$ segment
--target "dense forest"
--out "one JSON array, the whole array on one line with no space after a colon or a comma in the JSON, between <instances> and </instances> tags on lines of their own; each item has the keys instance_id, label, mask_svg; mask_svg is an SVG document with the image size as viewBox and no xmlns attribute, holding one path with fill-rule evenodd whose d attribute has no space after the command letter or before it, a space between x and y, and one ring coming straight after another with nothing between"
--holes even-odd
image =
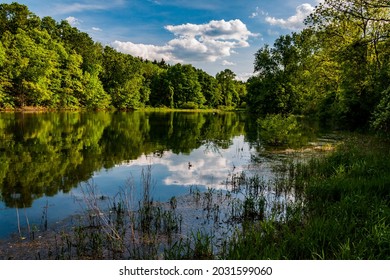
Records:
<instances>
[{"instance_id":1,"label":"dense forest","mask_svg":"<svg viewBox=\"0 0 390 280\"><path fill-rule=\"evenodd\" d=\"M190 65L169 65L164 61L148 61L119 52L112 48L93 41L88 34L81 32L66 21L57 22L49 17L40 18L32 13L26 6L15 3L0 5L0 109L14 109L28 106L58 109L115 109L125 110L152 107L183 108L187 109L208 108L247 108L261 116L276 114L287 115L291 114L316 116L322 121L344 128L373 128L380 131L388 132L390 128L390 42L389 38L390 26L389 1L379 0L366 1L358 0L324 0L306 20L306 28L300 32L279 36L272 46L266 45L260 48L255 55L254 66L254 76L245 83L236 80L235 74L227 68L214 77Z\"/></svg>"},{"instance_id":2,"label":"dense forest","mask_svg":"<svg viewBox=\"0 0 390 280\"><path fill-rule=\"evenodd\" d=\"M324 0L305 21L306 27L303 31L281 36L276 40L273 46L265 45L255 55L254 69L257 74L247 82L248 94L247 98L252 110L262 115L271 114L290 114L317 115L321 120L337 125L342 128L366 128L370 127L383 131L390 131L390 28L390 1L380 0L363 1L359 0Z\"/></svg>"},{"instance_id":3,"label":"dense forest","mask_svg":"<svg viewBox=\"0 0 390 280\"><path fill-rule=\"evenodd\" d=\"M13 3L0 5L0 109L22 108L28 106L58 109L103 109L114 108L123 110L150 107L184 108L189 109L245 106L246 87L243 83L235 80L235 74L227 69L219 73L214 77L201 70L189 65L178 64L171 66L162 61L148 61L118 52L112 48L93 41L87 33L81 32L64 20L59 23L50 17L39 18L23 5Z\"/></svg>"}]
</instances>

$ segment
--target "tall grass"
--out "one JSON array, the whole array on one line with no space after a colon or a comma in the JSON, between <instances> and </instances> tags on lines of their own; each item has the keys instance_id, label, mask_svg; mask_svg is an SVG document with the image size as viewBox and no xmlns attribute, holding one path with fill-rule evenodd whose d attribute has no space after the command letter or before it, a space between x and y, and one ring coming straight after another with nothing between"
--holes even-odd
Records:
<instances>
[{"instance_id":1,"label":"tall grass","mask_svg":"<svg viewBox=\"0 0 390 280\"><path fill-rule=\"evenodd\" d=\"M170 206L154 203L152 195L153 182L151 176L151 166L141 173L142 198L139 202L134 201L134 182L129 179L126 187L116 197L109 199L100 194L96 185L89 181L83 188L83 198L84 213L77 222L72 231L63 232L54 250L56 253L55 258L64 259L160 259L163 253L162 243L171 245L176 235L180 234L181 228L181 216L175 210L175 203L172 197Z\"/></svg>"},{"instance_id":2,"label":"tall grass","mask_svg":"<svg viewBox=\"0 0 390 280\"><path fill-rule=\"evenodd\" d=\"M383 140L372 137L359 138L351 137L333 153L323 158L316 158L304 164L295 164L294 183L304 185L302 201L288 205L285 220L268 219L254 223L244 232L238 233L230 242L228 251L223 258L236 259L390 259L390 145Z\"/></svg>"}]
</instances>

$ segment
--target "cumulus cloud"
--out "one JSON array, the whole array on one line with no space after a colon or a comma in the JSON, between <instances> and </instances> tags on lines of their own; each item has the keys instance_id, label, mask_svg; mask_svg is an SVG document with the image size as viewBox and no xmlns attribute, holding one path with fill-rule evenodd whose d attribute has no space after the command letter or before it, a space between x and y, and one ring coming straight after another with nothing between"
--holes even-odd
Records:
<instances>
[{"instance_id":1,"label":"cumulus cloud","mask_svg":"<svg viewBox=\"0 0 390 280\"><path fill-rule=\"evenodd\" d=\"M224 66L232 66L236 65L236 63L225 60L223 60L221 64Z\"/></svg>"},{"instance_id":2,"label":"cumulus cloud","mask_svg":"<svg viewBox=\"0 0 390 280\"><path fill-rule=\"evenodd\" d=\"M201 25L186 23L188 24L179 25L175 26L171 25L166 26L165 28L177 36L184 37L194 37L199 36L200 40L214 39L215 40L233 40L239 42L246 42L250 36L254 36L247 28L245 24L241 22L242 21L237 19L229 21L222 20L218 21L214 20L206 24L199 24Z\"/></svg>"},{"instance_id":3,"label":"cumulus cloud","mask_svg":"<svg viewBox=\"0 0 390 280\"><path fill-rule=\"evenodd\" d=\"M281 27L281 28L293 30L299 30L303 28L304 28L304 21L306 17L310 15L314 10L315 8L310 4L304 3L306 4L299 5L296 9L296 14L286 19L282 19L268 16L265 19L266 22L272 25Z\"/></svg>"},{"instance_id":4,"label":"cumulus cloud","mask_svg":"<svg viewBox=\"0 0 390 280\"><path fill-rule=\"evenodd\" d=\"M70 16L66 18L66 22L67 20L69 24L73 26L77 26L78 25L82 22L81 20L76 18L72 16Z\"/></svg>"},{"instance_id":5,"label":"cumulus cloud","mask_svg":"<svg viewBox=\"0 0 390 280\"><path fill-rule=\"evenodd\" d=\"M167 45L165 46L159 46L143 44L135 44L131 42L114 41L112 44L113 47L119 51L130 54L137 57L140 57L151 60L159 60L163 59L167 61L175 61L175 59L171 52L172 52L173 48Z\"/></svg>"},{"instance_id":6,"label":"cumulus cloud","mask_svg":"<svg viewBox=\"0 0 390 280\"><path fill-rule=\"evenodd\" d=\"M163 59L170 62L195 61L203 61L214 62L219 59L231 56L237 48L249 47L249 37L259 36L250 32L244 23L237 19L228 21L222 20L217 21L215 20L205 24L193 24L189 23L180 25L168 25L164 28L174 34L175 38L168 42L163 46L148 45L140 44L135 44L131 42L124 42L116 41L111 45L119 51L152 60L156 59L158 60Z\"/></svg>"}]
</instances>

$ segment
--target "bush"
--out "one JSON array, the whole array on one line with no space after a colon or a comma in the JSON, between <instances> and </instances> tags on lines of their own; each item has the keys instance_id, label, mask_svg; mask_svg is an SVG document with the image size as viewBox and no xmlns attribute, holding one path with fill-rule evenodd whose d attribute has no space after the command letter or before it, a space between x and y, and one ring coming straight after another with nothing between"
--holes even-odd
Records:
<instances>
[{"instance_id":1,"label":"bush","mask_svg":"<svg viewBox=\"0 0 390 280\"><path fill-rule=\"evenodd\" d=\"M183 103L181 106L182 109L198 109L198 104L197 104L194 102L185 102L187 103Z\"/></svg>"},{"instance_id":2,"label":"bush","mask_svg":"<svg viewBox=\"0 0 390 280\"><path fill-rule=\"evenodd\" d=\"M390 130L390 87L382 93L383 97L381 100L374 113L374 119L373 117L372 127L376 130L385 132L389 132Z\"/></svg>"},{"instance_id":3,"label":"bush","mask_svg":"<svg viewBox=\"0 0 390 280\"><path fill-rule=\"evenodd\" d=\"M294 141L295 137L293 136L299 133L299 125L296 117L292 115L287 116L287 117L280 114L271 114L273 115L268 115L264 118L260 118L257 122L260 127L260 135L262 139L269 145L276 146L289 144Z\"/></svg>"}]
</instances>

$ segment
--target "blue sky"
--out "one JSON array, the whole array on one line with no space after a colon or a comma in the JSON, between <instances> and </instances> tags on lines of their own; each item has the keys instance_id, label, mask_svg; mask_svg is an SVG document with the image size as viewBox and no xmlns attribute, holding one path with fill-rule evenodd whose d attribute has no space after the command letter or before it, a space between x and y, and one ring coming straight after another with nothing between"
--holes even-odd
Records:
<instances>
[{"instance_id":1,"label":"blue sky","mask_svg":"<svg viewBox=\"0 0 390 280\"><path fill-rule=\"evenodd\" d=\"M31 11L41 17L50 16L58 21L65 20L80 30L89 34L94 40L113 47L120 51L152 60L164 58L169 64L180 63L184 64L189 63L213 75L227 68L235 72L238 78L244 79L253 72L254 53L266 43L272 45L274 40L280 35L301 29L303 20L312 10L319 0L242 0L238 1L218 0L85 0L52 0L48 1L36 0L20 0L19 3L27 5ZM15 1L1 1L5 3L10 3Z\"/></svg>"}]
</instances>

